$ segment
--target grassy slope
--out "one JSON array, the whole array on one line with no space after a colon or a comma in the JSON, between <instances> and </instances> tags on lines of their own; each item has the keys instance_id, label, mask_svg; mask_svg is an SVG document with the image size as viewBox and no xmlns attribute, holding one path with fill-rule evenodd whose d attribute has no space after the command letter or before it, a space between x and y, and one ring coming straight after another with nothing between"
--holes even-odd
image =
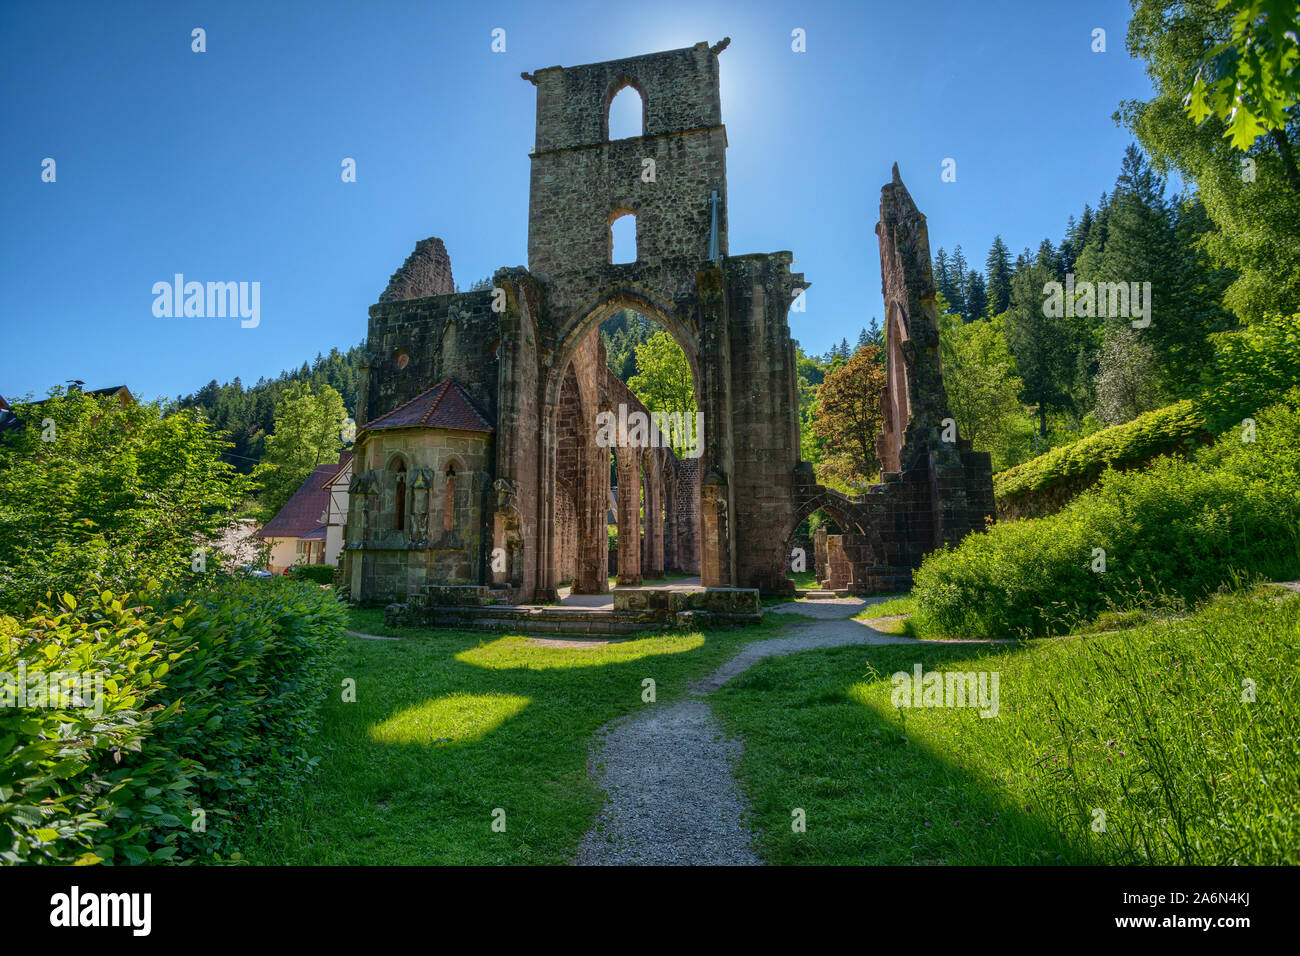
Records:
<instances>
[{"instance_id":1,"label":"grassy slope","mask_svg":"<svg viewBox=\"0 0 1300 956\"><path fill-rule=\"evenodd\" d=\"M853 619L870 623L873 628L881 632L916 638L924 637L914 625L911 617L916 609L915 599L908 594L897 594L868 605L861 611L853 615Z\"/></svg>"},{"instance_id":2,"label":"grassy slope","mask_svg":"<svg viewBox=\"0 0 1300 956\"><path fill-rule=\"evenodd\" d=\"M1153 623L1125 631L1017 645L850 647L767 660L730 683L713 697L715 711L747 742L741 769L753 805L760 851L772 863L1090 863L1121 862L1300 863L1300 717L1296 706L1300 640L1300 597L1277 604L1276 590L1264 589L1261 596L1222 599L1190 620ZM1001 714L987 720L968 708L895 709L889 676L920 661L926 670L998 671ZM792 809L807 811L807 833L791 832ZM1095 808L1106 812L1106 833L1092 832ZM1257 701L1242 703L1245 679L1253 680Z\"/></svg>"},{"instance_id":3,"label":"grassy slope","mask_svg":"<svg viewBox=\"0 0 1300 956\"><path fill-rule=\"evenodd\" d=\"M380 611L353 611L353 628L368 634L403 634L400 642L348 638L338 679L356 679L357 703L342 703L337 693L328 706L317 752L325 753L303 801L245 851L249 862L264 864L415 864L564 863L600 808L600 792L589 782L585 769L593 733L608 720L655 704L642 703L642 679L655 678L659 706L681 695L687 683L710 672L750 640L772 636L775 625L712 632L654 636L616 644L575 649L531 646L525 638L444 631L387 631ZM493 809L506 810L506 832L491 831Z\"/></svg>"}]
</instances>

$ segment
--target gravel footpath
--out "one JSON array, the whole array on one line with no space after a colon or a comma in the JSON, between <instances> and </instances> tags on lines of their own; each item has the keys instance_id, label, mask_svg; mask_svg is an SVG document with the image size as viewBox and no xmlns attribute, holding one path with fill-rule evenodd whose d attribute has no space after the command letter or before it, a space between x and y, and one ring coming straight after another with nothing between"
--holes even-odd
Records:
<instances>
[{"instance_id":1,"label":"gravel footpath","mask_svg":"<svg viewBox=\"0 0 1300 956\"><path fill-rule=\"evenodd\" d=\"M574 862L580 865L759 865L748 821L749 810L732 771L743 750L743 743L726 735L703 697L764 658L818 648L854 644L918 643L911 639L884 634L849 618L871 602L857 597L782 605L770 610L814 617L816 622L791 622L788 629L808 631L750 644L711 675L691 686L688 698L670 705L648 705L644 712L609 724L598 732L587 771L607 793L606 805L580 843Z\"/></svg>"}]
</instances>

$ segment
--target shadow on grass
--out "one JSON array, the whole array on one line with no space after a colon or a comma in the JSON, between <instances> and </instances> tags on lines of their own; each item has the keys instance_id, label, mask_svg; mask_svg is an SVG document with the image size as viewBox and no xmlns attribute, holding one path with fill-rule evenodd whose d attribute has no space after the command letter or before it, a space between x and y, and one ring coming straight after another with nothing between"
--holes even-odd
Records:
<instances>
[{"instance_id":1,"label":"shadow on grass","mask_svg":"<svg viewBox=\"0 0 1300 956\"><path fill-rule=\"evenodd\" d=\"M287 809L282 819L256 835L245 855L249 862L267 864L431 864L564 863L594 818L602 798L586 774L589 746L595 732L608 721L680 697L688 684L715 669L747 642L772 635L777 625L692 633L657 634L595 647L542 647L516 635L484 642L482 633L386 629L380 612L354 612L353 627L362 633L401 635L397 642L349 638L342 653L337 681L355 680L355 702L344 702L338 693L327 704L317 750L325 752L299 803ZM654 679L657 704L643 701L644 679Z\"/></svg>"},{"instance_id":2,"label":"shadow on grass","mask_svg":"<svg viewBox=\"0 0 1300 956\"><path fill-rule=\"evenodd\" d=\"M982 659L1018 650L1015 645L985 646L906 645L838 648L771 659L729 683L714 696L715 708L729 728L746 740L741 769L743 787L754 803L754 827L760 851L768 862L782 864L1077 864L1097 862L1088 848L1062 834L969 763L937 751L919 740L917 713L892 708L886 691L882 705L851 691L863 678L880 680L897 671L910 672L918 660L926 670L980 671ZM796 832L792 825L796 809L806 814L806 832Z\"/></svg>"}]
</instances>

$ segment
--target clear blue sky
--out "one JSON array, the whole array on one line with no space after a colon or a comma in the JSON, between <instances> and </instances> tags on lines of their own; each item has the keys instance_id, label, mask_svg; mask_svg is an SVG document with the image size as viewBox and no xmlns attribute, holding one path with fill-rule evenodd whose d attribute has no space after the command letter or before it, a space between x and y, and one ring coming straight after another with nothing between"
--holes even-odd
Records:
<instances>
[{"instance_id":1,"label":"clear blue sky","mask_svg":"<svg viewBox=\"0 0 1300 956\"><path fill-rule=\"evenodd\" d=\"M609 59L733 38L721 57L732 254L792 249L811 283L807 312L790 316L805 351L821 353L882 313L875 227L880 192L895 160L930 226L932 248L961 246L980 267L995 232L1014 252L1061 235L1067 217L1111 187L1129 136L1110 119L1120 99L1149 95L1145 74L1123 49L1129 9L1123 0L768 2L532 3L6 3L0 11L3 141L0 151L0 281L5 309L0 360L0 393L12 398L78 377L90 388L125 383L142 397L173 396L239 376L247 384L364 338L367 311L418 238L443 237L462 288L502 265L525 265L529 161L536 93L519 72ZM151 287L179 272L191 279L260 281L261 325L243 330L238 320L155 318ZM357 159L357 183L339 180L343 157ZM207 53L190 52L193 27L207 30ZM45 156L57 161L57 183L40 181ZM806 30L807 53L791 52L791 30ZM1091 52L1092 30L1106 29L1107 53ZM490 51L494 27L506 29L506 53ZM945 157L957 160L957 182L939 179Z\"/></svg>"}]
</instances>

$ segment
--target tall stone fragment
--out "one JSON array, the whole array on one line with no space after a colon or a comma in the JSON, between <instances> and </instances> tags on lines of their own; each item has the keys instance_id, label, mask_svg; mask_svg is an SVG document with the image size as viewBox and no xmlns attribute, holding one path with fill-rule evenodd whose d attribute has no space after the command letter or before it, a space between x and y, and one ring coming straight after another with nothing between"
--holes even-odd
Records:
<instances>
[{"instance_id":1,"label":"tall stone fragment","mask_svg":"<svg viewBox=\"0 0 1300 956\"><path fill-rule=\"evenodd\" d=\"M379 297L379 302L402 301L455 293L455 289L449 257L443 241L435 236L418 242L413 252L393 275L386 289Z\"/></svg>"}]
</instances>

